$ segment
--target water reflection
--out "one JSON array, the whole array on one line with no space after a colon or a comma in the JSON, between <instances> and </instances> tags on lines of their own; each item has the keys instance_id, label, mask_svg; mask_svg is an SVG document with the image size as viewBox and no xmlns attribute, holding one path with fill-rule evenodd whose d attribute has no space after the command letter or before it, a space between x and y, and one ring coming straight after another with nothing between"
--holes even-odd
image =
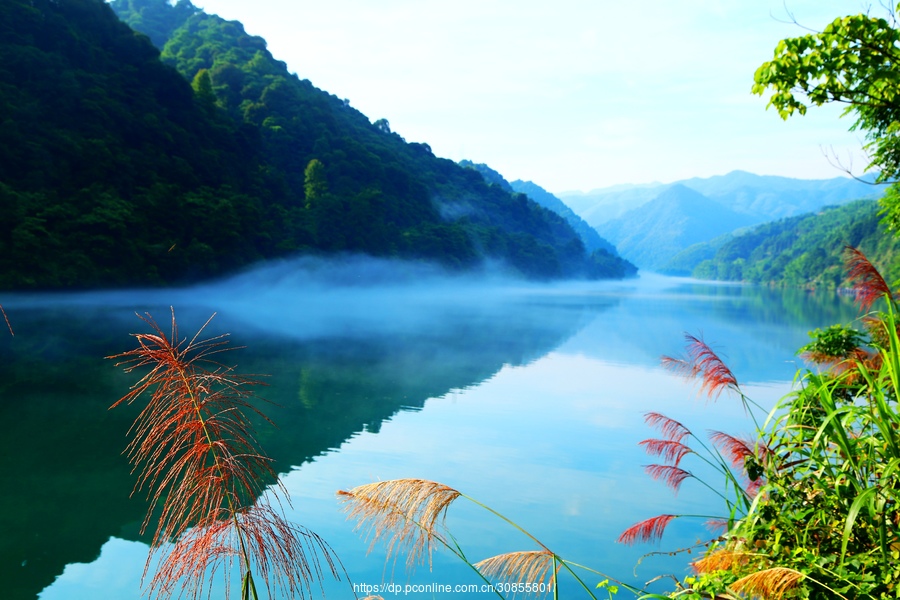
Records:
<instances>
[{"instance_id":1,"label":"water reflection","mask_svg":"<svg viewBox=\"0 0 900 600\"><path fill-rule=\"evenodd\" d=\"M305 307L313 305L325 313L332 296L291 298L283 291L268 305L249 310L259 298L237 294L216 297L208 288L201 293L174 292L181 332L191 332L206 320L212 304L225 307L209 327L211 336L229 328L236 343L248 346L230 357L246 373L272 373L263 395L273 403L264 410L279 425L277 430L260 423L260 442L282 472L300 466L363 431L375 432L403 407L421 408L428 398L475 386L507 365L524 365L552 350L617 301L609 299L553 304L533 302L530 294L510 291L477 295L469 283L467 301L456 294L422 296L414 289L356 287L346 293L360 310L332 336L325 336L322 320L302 329ZM140 498L128 498L135 479L121 454L136 406L107 411L112 401L124 393L132 379L101 358L128 348L128 332L142 326L132 311L150 310L163 324L168 311L158 293L26 296L3 302L16 323L16 336L0 340L4 360L0 368L4 401L0 407L0 447L6 459L0 465L0 480L16 483L14 493L4 494L0 520L0 570L11 575L8 597L33 598L62 572L66 564L92 562L110 537L136 541L146 505ZM378 307L387 305L408 316L393 329ZM282 328L275 327L270 312L281 301ZM340 310L347 310L348 300L329 318L340 323Z\"/></svg>"},{"instance_id":2,"label":"water reflection","mask_svg":"<svg viewBox=\"0 0 900 600\"><path fill-rule=\"evenodd\" d=\"M256 273L233 285L224 283L184 291L14 297L3 302L16 324L16 338L0 338L0 381L4 400L0 407L0 480L16 483L1 501L0 571L10 575L9 597L33 598L46 587L43 598L92 597L86 581L105 580L97 573L122 572L123 583L108 585L106 597L138 598L133 579L143 566L133 558L144 502L128 497L134 480L121 453L135 408L105 410L132 381L100 357L129 348L127 333L141 326L132 311L150 310L162 322L174 303L183 332L193 332L214 309L221 311L209 328L211 335L227 329L244 349L232 356L243 373L271 373L264 395L276 404L265 409L279 427L260 429L260 442L276 462L294 496L296 520L317 531L335 545L356 580L380 581L384 574L383 555L365 556L365 548L336 510L333 491L380 478L418 476L442 480L502 509L553 544L567 546L571 558L628 574L645 548L623 549L610 543L626 524L656 514L670 497L645 479L638 466L646 462L635 442L647 436L640 417L643 410L662 410L700 421L699 428L737 422L743 417L735 406L705 413L685 404L692 390L657 368L659 354L679 352L682 331L699 332L723 350L742 382L780 382L752 389L772 402L794 374L793 353L812 328L855 318L855 309L839 299L801 292L703 284L654 277L628 282L541 287L486 281L437 280L433 274L416 273L401 284L355 280L345 272L337 283L299 277L295 269L280 268L261 282ZM504 528L463 507L452 519L479 557L510 549ZM438 559L443 578L471 577L450 559ZM702 504L704 495L683 491L680 501ZM672 534L690 541L696 531L675 527Z\"/></svg>"}]
</instances>

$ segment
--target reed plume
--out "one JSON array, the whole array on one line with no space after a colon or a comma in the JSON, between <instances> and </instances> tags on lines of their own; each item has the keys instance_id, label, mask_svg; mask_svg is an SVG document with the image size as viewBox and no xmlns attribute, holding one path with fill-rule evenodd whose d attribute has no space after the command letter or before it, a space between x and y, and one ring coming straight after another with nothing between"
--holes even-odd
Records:
<instances>
[{"instance_id":1,"label":"reed plume","mask_svg":"<svg viewBox=\"0 0 900 600\"><path fill-rule=\"evenodd\" d=\"M728 531L730 524L729 519L722 518L710 518L705 521L704 526L705 528L714 534L722 535Z\"/></svg>"},{"instance_id":2,"label":"reed plume","mask_svg":"<svg viewBox=\"0 0 900 600\"><path fill-rule=\"evenodd\" d=\"M751 557L761 556L744 551L730 550L725 548L721 548L707 554L706 556L691 563L691 566L696 573L709 573L717 571L730 571L743 566L747 565Z\"/></svg>"},{"instance_id":3,"label":"reed plume","mask_svg":"<svg viewBox=\"0 0 900 600\"><path fill-rule=\"evenodd\" d=\"M748 481L745 490L750 497L755 497L765 483L763 473L763 465L767 464L775 455L762 439L754 442L748 439L744 439L719 431L709 431L709 439L729 461L732 467L740 472ZM752 462L756 467L748 467Z\"/></svg>"},{"instance_id":4,"label":"reed plume","mask_svg":"<svg viewBox=\"0 0 900 600\"><path fill-rule=\"evenodd\" d=\"M542 550L511 552L491 557L478 562L472 565L487 578L492 578L507 582L532 584L530 589L547 592L556 587L556 577L560 566L555 555L547 549ZM549 585L544 587L544 582L549 578Z\"/></svg>"},{"instance_id":5,"label":"reed plume","mask_svg":"<svg viewBox=\"0 0 900 600\"><path fill-rule=\"evenodd\" d=\"M638 541L647 542L661 539L667 525L678 515L664 514L640 522L633 525L624 531L617 540L620 543L631 545Z\"/></svg>"},{"instance_id":6,"label":"reed plume","mask_svg":"<svg viewBox=\"0 0 900 600\"><path fill-rule=\"evenodd\" d=\"M442 545L472 568L488 585L491 577L518 584L527 584L522 591L542 593L556 589L556 575L561 568L567 570L590 596L594 597L589 586L572 568L584 569L613 581L629 590L639 590L592 569L566 561L553 552L533 535L505 516L477 500L441 483L419 479L400 479L362 485L347 491L337 491L338 498L344 503L348 518L357 521L355 529L364 531L367 538L371 538L369 550L380 540L387 541L387 561L405 552L407 559L407 570L412 571L427 555L430 569L433 550L436 544ZM446 530L444 522L449 505L461 497L486 510L522 533L538 546L540 550L505 553L474 563L470 562L457 542ZM549 585L543 585L553 567ZM494 589L494 593L503 598L499 589Z\"/></svg>"},{"instance_id":7,"label":"reed plume","mask_svg":"<svg viewBox=\"0 0 900 600\"><path fill-rule=\"evenodd\" d=\"M753 597L758 597L764 600L779 600L792 590L796 589L805 576L800 572L793 569L782 567L773 567L746 576L734 582L730 588L737 592Z\"/></svg>"},{"instance_id":8,"label":"reed plume","mask_svg":"<svg viewBox=\"0 0 900 600\"><path fill-rule=\"evenodd\" d=\"M691 431L685 426L679 422L660 413L652 412L645 413L644 420L649 426L658 428L661 432L665 439L677 442L681 442L686 437L691 435Z\"/></svg>"},{"instance_id":9,"label":"reed plume","mask_svg":"<svg viewBox=\"0 0 900 600\"><path fill-rule=\"evenodd\" d=\"M710 346L700 338L689 334L684 334L688 343L686 348L687 358L675 358L665 355L661 359L663 366L688 379L692 379L699 376L701 380L700 394L706 393L707 397L711 399L717 399L722 392L728 388L740 394L736 377L724 362Z\"/></svg>"},{"instance_id":10,"label":"reed plume","mask_svg":"<svg viewBox=\"0 0 900 600\"><path fill-rule=\"evenodd\" d=\"M220 567L224 572L237 565L241 573L243 598L258 598L253 573L256 569L270 595L274 587L293 596L311 595L312 585L322 580L326 568L338 580L338 562L330 547L318 535L290 523L280 514L281 502L289 502L286 490L258 445L247 412L268 420L252 403L258 380L234 373L234 369L211 358L229 350L226 334L200 340L212 316L190 340L180 336L173 311L168 335L149 315L139 317L150 327L151 333L134 334L138 347L110 357L128 373L143 367L150 369L112 408L142 399L147 401L128 433L134 437L125 450L138 475L134 492L145 491L151 504L141 528L142 535L149 528L157 506L161 506L144 574L156 555L165 554L149 585L149 595L168 599L180 585L190 598L199 598L208 587L211 593L212 578Z\"/></svg>"},{"instance_id":11,"label":"reed plume","mask_svg":"<svg viewBox=\"0 0 900 600\"><path fill-rule=\"evenodd\" d=\"M693 476L690 472L675 466L669 465L652 464L644 466L644 470L655 480L662 480L677 493L684 480Z\"/></svg>"},{"instance_id":12,"label":"reed plume","mask_svg":"<svg viewBox=\"0 0 900 600\"><path fill-rule=\"evenodd\" d=\"M2 315L5 321L9 331L12 336L14 336L15 335L8 317L3 308L1 304L0 306L0 313L2 313Z\"/></svg>"},{"instance_id":13,"label":"reed plume","mask_svg":"<svg viewBox=\"0 0 900 600\"><path fill-rule=\"evenodd\" d=\"M868 312L876 301L886 296L892 300L893 296L890 287L878 271L861 251L848 245L844 251L844 259L848 278L853 284L853 291L862 312Z\"/></svg>"},{"instance_id":14,"label":"reed plume","mask_svg":"<svg viewBox=\"0 0 900 600\"><path fill-rule=\"evenodd\" d=\"M683 458L694 451L690 447L678 441L663 439L647 439L639 442L639 445L644 446L646 453L652 456L659 456L663 458L674 466L677 467Z\"/></svg>"},{"instance_id":15,"label":"reed plume","mask_svg":"<svg viewBox=\"0 0 900 600\"><path fill-rule=\"evenodd\" d=\"M440 483L419 479L399 479L362 485L347 491L338 491L338 497L344 503L348 518L357 520L356 530L364 530L371 539L369 550L381 539L387 540L388 557L406 554L408 570L423 562L426 555L431 568L434 542L446 545L446 540L441 531L448 506L461 495L459 491Z\"/></svg>"}]
</instances>

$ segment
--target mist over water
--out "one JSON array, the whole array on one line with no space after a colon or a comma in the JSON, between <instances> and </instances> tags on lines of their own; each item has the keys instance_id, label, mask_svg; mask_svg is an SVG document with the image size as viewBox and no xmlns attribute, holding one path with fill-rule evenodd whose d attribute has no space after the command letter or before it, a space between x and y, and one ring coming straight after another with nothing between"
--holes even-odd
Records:
<instances>
[{"instance_id":1,"label":"mist over water","mask_svg":"<svg viewBox=\"0 0 900 600\"><path fill-rule=\"evenodd\" d=\"M159 323L169 320L169 307L173 307L180 323L188 316L192 323L218 312L217 322L227 321L230 330L238 325L298 339L325 337L368 337L376 334L420 331L429 327L443 327L457 314L475 309L486 312L501 311L512 302L537 302L542 296L577 293L580 288L597 287L598 282L538 283L515 277L498 265L489 266L477 272L451 272L435 264L349 255L336 258L301 257L267 262L233 276L188 287L44 293L8 293L3 295L3 305L14 318L17 311L66 307L86 310L102 308L110 318L150 312ZM626 285L621 282L603 282L610 288Z\"/></svg>"}]
</instances>

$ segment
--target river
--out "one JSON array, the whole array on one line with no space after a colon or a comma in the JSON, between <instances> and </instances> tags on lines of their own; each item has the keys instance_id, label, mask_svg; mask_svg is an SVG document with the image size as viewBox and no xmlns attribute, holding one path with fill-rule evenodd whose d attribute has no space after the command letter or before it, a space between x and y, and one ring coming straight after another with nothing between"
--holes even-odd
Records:
<instances>
[{"instance_id":1,"label":"river","mask_svg":"<svg viewBox=\"0 0 900 600\"><path fill-rule=\"evenodd\" d=\"M701 520L673 520L661 542L624 547L615 540L629 524L663 513L721 514L722 506L700 482L686 479L677 496L641 468L652 461L637 443L657 434L642 422L646 411L658 411L679 421L702 437L709 428L744 434L752 427L738 400L724 393L716 402L697 395L697 386L660 367L659 356L681 354L685 332L703 336L732 368L747 395L767 407L788 391L800 365L795 353L811 329L857 318L856 309L837 295L700 282L650 275L622 282L538 284L485 276L476 278L448 275L426 267L353 259L344 264L280 263L231 279L189 289L47 294L7 294L1 299L17 335L1 335L0 472L0 571L4 576L5 597L54 599L137 598L148 545L138 531L148 504L141 494L130 496L135 479L123 453L137 406L106 410L136 380L103 357L133 348L130 332L147 331L135 314L148 312L167 327L171 305L183 335L191 335L215 311L208 333L227 333L237 349L226 358L243 373L266 374L262 409L278 427L261 426L258 437L292 496L286 516L321 535L334 547L358 593L425 598L495 597L480 591L458 592L484 582L447 551L435 553L434 563L406 573L404 558L386 562L384 545L369 546L341 511L334 492L374 481L411 477L441 481L505 514L563 557L637 586L665 572L683 577L693 554L664 555L712 536ZM504 552L536 548L527 537L473 503L459 498L448 510L447 526L472 561ZM328 598L354 597L349 582L324 582ZM688 462L681 465L716 488L722 477ZM566 597L582 597L571 579L560 576ZM584 571L584 579L592 588L603 577Z\"/></svg>"}]
</instances>

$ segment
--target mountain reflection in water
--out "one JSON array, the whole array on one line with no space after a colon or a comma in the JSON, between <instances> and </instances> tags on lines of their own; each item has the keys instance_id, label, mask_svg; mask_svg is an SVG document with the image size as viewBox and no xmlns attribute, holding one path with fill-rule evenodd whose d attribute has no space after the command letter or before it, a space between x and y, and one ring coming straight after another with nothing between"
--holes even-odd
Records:
<instances>
[{"instance_id":1,"label":"mountain reflection in water","mask_svg":"<svg viewBox=\"0 0 900 600\"><path fill-rule=\"evenodd\" d=\"M270 373L259 393L272 403L261 407L278 428L259 423L259 442L281 472L315 472L323 457L346 451L348 440L376 434L403 409L421 410L430 398L478 398L480 386L508 368L547 368L541 358L555 352L571 357L555 364L580 365L609 375L596 386L612 388L616 373L656 372L659 355L679 352L683 331L698 332L721 348L740 379L746 382L789 381L796 365L788 363L809 329L856 317L852 308L838 299L801 292L703 284L650 276L636 281L536 285L485 278L477 282L414 269L398 281L385 274L360 280L349 267L319 276L286 263L228 281L191 289L79 294L8 295L3 303L15 325L16 337L2 336L0 441L5 459L0 464L0 479L11 486L0 502L0 572L7 574L9 598L34 598L43 590L52 598L53 583L68 564L94 562L108 539L135 540L147 506L140 493L129 497L135 480L122 453L137 406L106 410L135 381L102 357L131 348L130 332L146 328L133 314L148 311L164 325L174 305L182 335L190 335L216 310L208 334L230 332L233 345L244 346L224 359L243 373ZM523 414L507 421L524 434L489 449L496 461L518 453L511 445L535 446L528 419L555 423L574 432L587 424L564 421L578 415L553 413L556 400L546 397L547 414L533 415L522 400ZM480 430L474 405L463 423L445 414L447 436L463 446L492 434ZM441 461L406 434L411 463L430 459L437 479ZM547 394L564 393L579 374L546 374ZM325 536L344 557L342 544L353 545L349 557L367 546L347 528L344 539ZM568 461L605 461L576 449ZM611 440L597 451L626 456ZM640 458L622 467L640 479ZM324 484L330 489L364 482L336 480ZM559 465L552 478L565 477L566 465ZM399 422L414 424L420 415L410 415ZM373 465L365 469L370 476L381 468ZM560 479L559 490L574 483ZM478 404L487 410L492 398Z\"/></svg>"}]
</instances>

